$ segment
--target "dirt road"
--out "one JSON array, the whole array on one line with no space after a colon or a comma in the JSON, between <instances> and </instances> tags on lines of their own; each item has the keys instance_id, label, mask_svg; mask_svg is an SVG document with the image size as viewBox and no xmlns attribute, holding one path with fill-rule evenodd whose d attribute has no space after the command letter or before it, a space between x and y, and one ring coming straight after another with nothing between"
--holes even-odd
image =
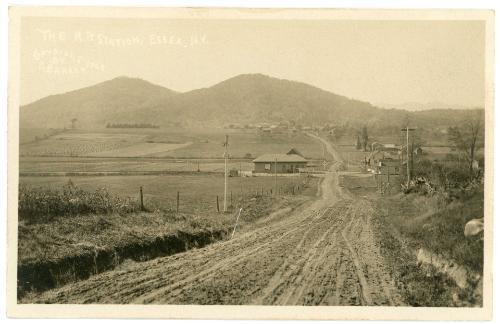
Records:
<instances>
[{"instance_id":1,"label":"dirt road","mask_svg":"<svg viewBox=\"0 0 500 324\"><path fill-rule=\"evenodd\" d=\"M336 171L330 171L321 184L321 195L317 200L294 211L277 213L259 222L250 230L236 234L233 239L168 257L130 265L120 270L116 270L95 276L90 279L47 292L36 298L35 302L66 303L206 304L339 305L401 305L402 301L388 274L373 235L370 219L372 213L369 201L356 199L339 187ZM338 156L328 143L324 142L330 154L334 157Z\"/></svg>"}]
</instances>

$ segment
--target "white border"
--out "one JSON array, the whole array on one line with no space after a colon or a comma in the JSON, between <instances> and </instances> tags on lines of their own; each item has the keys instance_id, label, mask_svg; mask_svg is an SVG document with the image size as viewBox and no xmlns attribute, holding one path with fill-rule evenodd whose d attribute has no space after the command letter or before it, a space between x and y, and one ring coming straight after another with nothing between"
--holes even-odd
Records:
<instances>
[{"instance_id":1,"label":"white border","mask_svg":"<svg viewBox=\"0 0 500 324\"><path fill-rule=\"evenodd\" d=\"M87 1L78 0L71 2L71 5L98 5L131 6L178 6L247 7L294 7L298 8L309 7L324 7L365 8L381 7L404 8L461 8L465 9L470 8L496 9L499 6L493 1L425 1L411 1L403 3L400 1L326 1L260 1L262 0L240 2L228 1L155 1L148 0L140 1L127 0L117 1L105 0L97 1L93 0ZM1 10L2 26L0 28L0 38L4 44L2 44L2 75L0 80L2 85L1 96L5 104L7 98L5 91L7 88L7 81L6 77L7 65L6 44L7 46L7 33L6 4L2 4ZM6 151L6 138L3 140L6 135L6 129L2 128L0 147L0 154L4 166L6 162L6 158L4 158ZM37 1L11 1L7 4L33 5L37 5L43 4ZM0 186L0 206L5 206L6 186ZM69 5L67 1L44 1L43 5ZM6 127L6 109L4 109L4 114L0 114L0 119L2 127ZM5 171L0 174L0 180L5 184L6 176ZM5 305L4 300L5 295L1 293L2 303L2 307ZM498 269L498 260L495 259L494 269ZM5 271L2 271L2 282L5 282ZM495 189L500 189L500 185L495 180ZM495 76L498 77L498 67L495 65ZM495 226L496 233L500 229L496 221ZM498 285L495 280L495 292L498 292ZM499 142L498 133L495 137L495 143ZM495 162L497 169L500 170L499 162ZM3 209L1 216L5 216L5 209ZM495 122L498 122L498 116L495 116ZM45 323L53 320L41 320ZM498 37L498 29L496 29L496 37ZM495 152L499 152L495 144ZM1 226L5 226L5 222L1 222ZM425 310L419 308L420 313ZM6 257L3 253L1 257ZM5 260L3 260L2 264L5 264ZM353 309L356 313L357 308Z\"/></svg>"}]
</instances>

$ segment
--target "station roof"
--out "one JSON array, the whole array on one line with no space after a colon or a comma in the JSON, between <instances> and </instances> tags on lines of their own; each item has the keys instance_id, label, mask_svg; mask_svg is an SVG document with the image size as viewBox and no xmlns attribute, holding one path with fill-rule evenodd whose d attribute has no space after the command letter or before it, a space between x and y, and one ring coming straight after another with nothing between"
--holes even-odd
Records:
<instances>
[{"instance_id":1,"label":"station roof","mask_svg":"<svg viewBox=\"0 0 500 324\"><path fill-rule=\"evenodd\" d=\"M293 154L298 155L302 157L304 157L302 153L295 148L291 148L293 149L290 149L290 151L288 151L287 155L291 155Z\"/></svg>"}]
</instances>

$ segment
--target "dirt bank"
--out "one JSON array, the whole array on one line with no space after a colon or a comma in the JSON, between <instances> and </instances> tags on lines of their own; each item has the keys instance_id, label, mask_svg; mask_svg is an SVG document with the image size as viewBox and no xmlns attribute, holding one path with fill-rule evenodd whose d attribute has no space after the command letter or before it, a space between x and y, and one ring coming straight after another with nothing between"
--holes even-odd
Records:
<instances>
[{"instance_id":1,"label":"dirt bank","mask_svg":"<svg viewBox=\"0 0 500 324\"><path fill-rule=\"evenodd\" d=\"M98 215L70 215L55 218L48 222L20 222L18 229L18 299L35 294L88 278L94 275L114 269L126 260L141 262L182 252L195 248L200 248L215 242L227 239L235 224L237 210L231 207L229 213L216 213L204 215L196 215L167 211L143 212L124 214L113 213ZM238 225L237 233L260 223L262 219L273 219L281 217L283 211L290 212L299 206L309 202L309 197L301 195L269 196L255 195L240 204L244 211ZM309 188L314 193L317 188Z\"/></svg>"},{"instance_id":2,"label":"dirt bank","mask_svg":"<svg viewBox=\"0 0 500 324\"><path fill-rule=\"evenodd\" d=\"M134 242L116 247L109 247L104 248L93 245L85 245L80 242L81 249L79 254L60 259L41 262L26 263L18 266L17 275L18 298L22 298L26 293L43 291L55 288L73 282L86 279L93 275L113 269L119 265L125 260L142 261L150 260L158 257L167 256L194 248L199 248L227 237L231 227L222 230L210 231L202 231L189 233L180 231L176 233L157 237L153 240Z\"/></svg>"}]
</instances>

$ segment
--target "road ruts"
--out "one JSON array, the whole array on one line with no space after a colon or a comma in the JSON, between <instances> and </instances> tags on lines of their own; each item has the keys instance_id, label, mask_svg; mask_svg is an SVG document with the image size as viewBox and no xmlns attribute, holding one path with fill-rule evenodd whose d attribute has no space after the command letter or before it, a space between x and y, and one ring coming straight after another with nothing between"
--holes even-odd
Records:
<instances>
[{"instance_id":1,"label":"road ruts","mask_svg":"<svg viewBox=\"0 0 500 324\"><path fill-rule=\"evenodd\" d=\"M372 207L369 201L355 199L348 193L339 188L336 172L332 171L326 175L321 185L321 197L297 210L281 213L260 222L251 230L236 235L233 239L183 253L146 262L133 264L123 269L100 274L88 279L36 296L32 302L45 303L118 303L141 304L245 304L268 305L401 305L402 301L386 269L373 234L371 223Z\"/></svg>"}]
</instances>

